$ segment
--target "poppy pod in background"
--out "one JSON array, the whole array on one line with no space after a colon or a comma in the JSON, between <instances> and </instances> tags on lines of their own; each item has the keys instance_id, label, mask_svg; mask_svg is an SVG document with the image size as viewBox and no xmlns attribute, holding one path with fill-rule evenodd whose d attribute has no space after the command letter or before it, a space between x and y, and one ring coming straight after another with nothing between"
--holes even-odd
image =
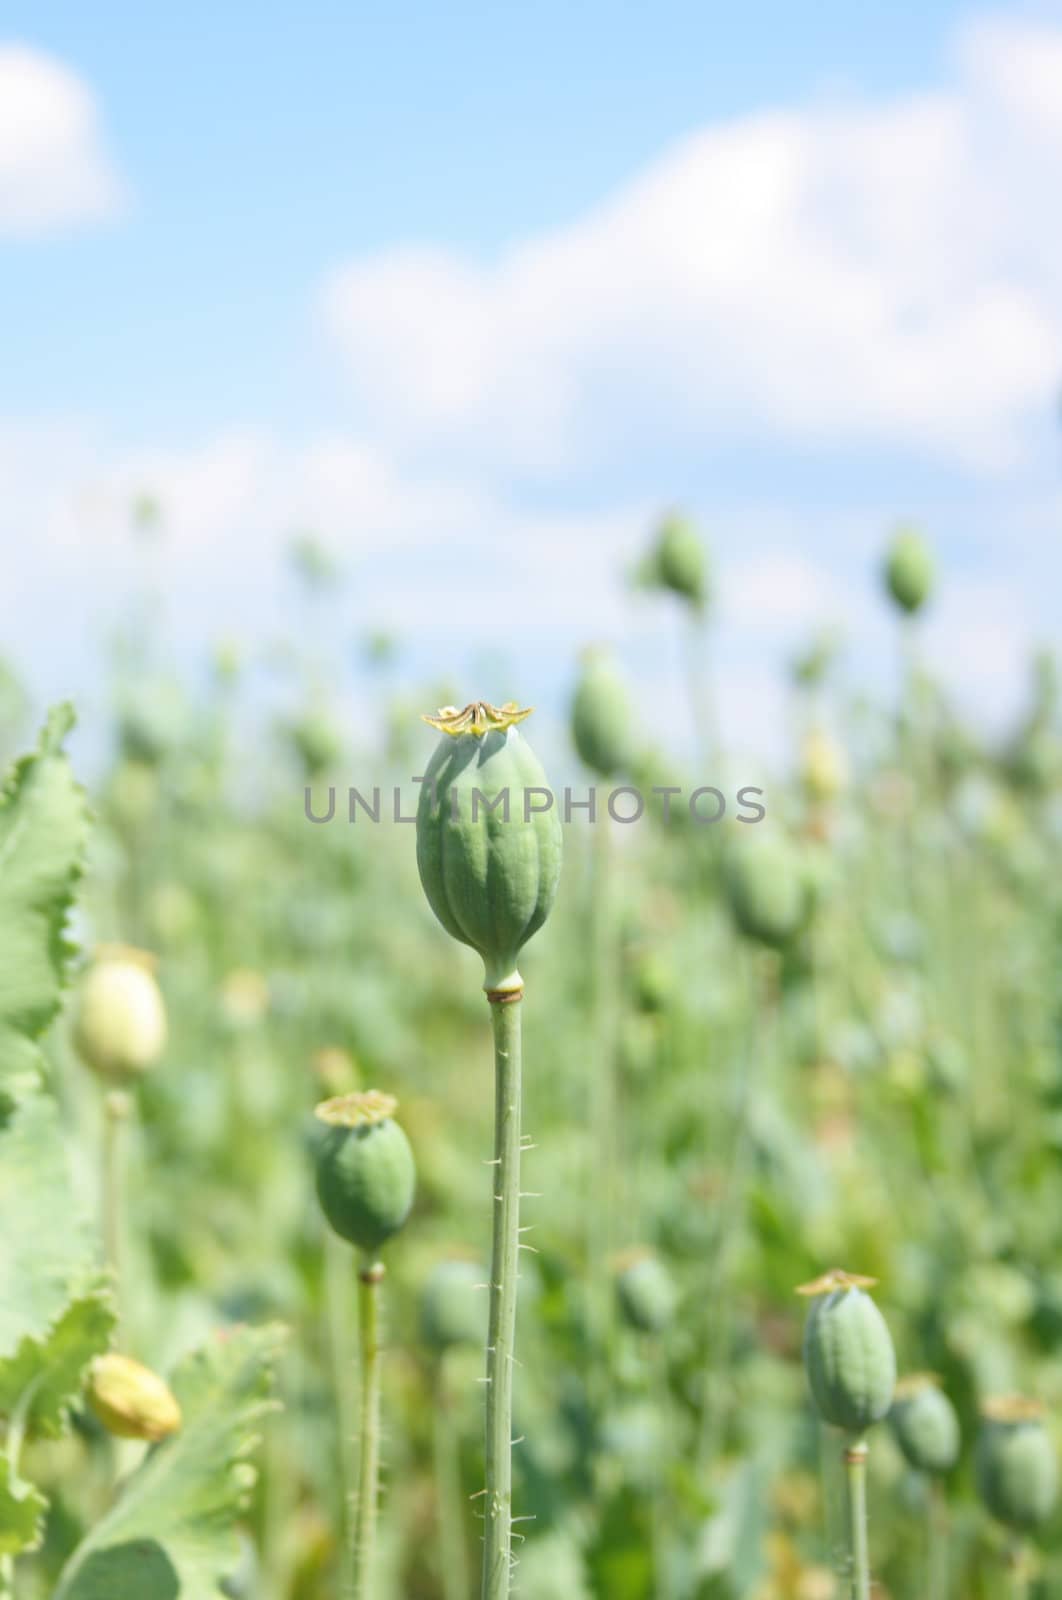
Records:
<instances>
[{"instance_id":1,"label":"poppy pod in background","mask_svg":"<svg viewBox=\"0 0 1062 1600\"><path fill-rule=\"evenodd\" d=\"M932 1374L911 1374L898 1382L889 1418L892 1431L907 1462L914 1470L935 1476L949 1473L957 1462L961 1441L958 1419L954 1408Z\"/></svg>"},{"instance_id":2,"label":"poppy pod in background","mask_svg":"<svg viewBox=\"0 0 1062 1600\"><path fill-rule=\"evenodd\" d=\"M330 1099L317 1106L315 1115L326 1127L316 1155L316 1183L318 1198L329 1225L341 1237L371 1256L404 1225L412 1207L415 1189L415 1168L411 1147L403 1130L393 1118L398 1101L375 1090Z\"/></svg>"},{"instance_id":3,"label":"poppy pod in background","mask_svg":"<svg viewBox=\"0 0 1062 1600\"><path fill-rule=\"evenodd\" d=\"M73 1041L83 1061L101 1077L121 1080L137 1076L152 1066L162 1054L168 1033L164 1003L155 977L156 959L146 952L122 945L100 946L83 977L77 999Z\"/></svg>"},{"instance_id":4,"label":"poppy pod in background","mask_svg":"<svg viewBox=\"0 0 1062 1600\"><path fill-rule=\"evenodd\" d=\"M982 1422L976 1450L976 1469L979 1491L987 1509L1004 1525L1017 1532L1031 1532L1047 1521L1057 1502L1059 1476L1056 1450L1043 1424L1043 1407L1036 1401L1020 1396L1006 1396L987 1400L982 1407Z\"/></svg>"}]
</instances>

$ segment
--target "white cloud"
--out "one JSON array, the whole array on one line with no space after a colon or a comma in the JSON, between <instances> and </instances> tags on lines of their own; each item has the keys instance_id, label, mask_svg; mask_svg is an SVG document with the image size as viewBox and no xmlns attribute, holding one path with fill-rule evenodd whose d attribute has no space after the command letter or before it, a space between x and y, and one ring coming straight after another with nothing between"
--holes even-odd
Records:
<instances>
[{"instance_id":1,"label":"white cloud","mask_svg":"<svg viewBox=\"0 0 1062 1600\"><path fill-rule=\"evenodd\" d=\"M935 91L876 103L858 99L758 114L707 127L679 144L603 204L570 226L521 240L487 265L441 249L408 247L353 261L334 272L321 289L323 319L346 356L363 424L405 448L458 450L479 463L551 472L600 462L636 438L645 449L668 442L779 436L802 443L886 443L983 469L1005 467L1020 451L1028 414L1047 408L1062 367L1062 224L1050 202L1062 151L1062 31L999 19L968 26L959 37L950 79Z\"/></svg>"},{"instance_id":2,"label":"white cloud","mask_svg":"<svg viewBox=\"0 0 1062 1600\"><path fill-rule=\"evenodd\" d=\"M112 215L121 204L124 189L105 148L95 98L86 83L65 65L40 51L16 44L0 44L0 234L23 235Z\"/></svg>"}]
</instances>

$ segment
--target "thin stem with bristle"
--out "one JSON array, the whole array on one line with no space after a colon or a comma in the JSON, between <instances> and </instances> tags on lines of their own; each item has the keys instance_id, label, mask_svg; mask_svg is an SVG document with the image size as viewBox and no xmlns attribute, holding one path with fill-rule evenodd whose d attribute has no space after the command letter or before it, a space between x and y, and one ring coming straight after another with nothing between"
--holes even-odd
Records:
<instances>
[{"instance_id":1,"label":"thin stem with bristle","mask_svg":"<svg viewBox=\"0 0 1062 1600\"><path fill-rule=\"evenodd\" d=\"M855 1439L847 1441L843 1454L847 1486L848 1538L851 1584L851 1600L871 1600L868 1543L866 1491L866 1468L868 1448L864 1439Z\"/></svg>"},{"instance_id":2,"label":"thin stem with bristle","mask_svg":"<svg viewBox=\"0 0 1062 1600\"><path fill-rule=\"evenodd\" d=\"M105 1094L103 1104L103 1143L101 1165L101 1210L105 1260L114 1278L114 1298L116 1313L116 1338L124 1337L126 1304L125 1221L125 1197L126 1131L132 1108L129 1096L121 1090L111 1090Z\"/></svg>"},{"instance_id":3,"label":"thin stem with bristle","mask_svg":"<svg viewBox=\"0 0 1062 1600\"><path fill-rule=\"evenodd\" d=\"M461 1493L459 1445L452 1405L446 1382L444 1357L440 1356L433 1369L433 1449L436 1495L436 1524L439 1542L440 1576L444 1600L469 1600L470 1584L465 1528L465 1507Z\"/></svg>"},{"instance_id":4,"label":"thin stem with bristle","mask_svg":"<svg viewBox=\"0 0 1062 1600\"><path fill-rule=\"evenodd\" d=\"M355 1600L373 1600L378 1492L380 1427L380 1285L386 1270L381 1262L370 1262L360 1269L358 1279L359 1334L361 1365L361 1393L358 1492L355 1525Z\"/></svg>"},{"instance_id":5,"label":"thin stem with bristle","mask_svg":"<svg viewBox=\"0 0 1062 1600\"><path fill-rule=\"evenodd\" d=\"M352 1591L355 1556L355 1517L357 1501L357 1405L357 1338L353 1319L354 1299L352 1294L351 1257L348 1245L329 1228L324 1231L324 1291L333 1393L336 1397L337 1449L341 1499L340 1530L345 1576L343 1591L348 1594Z\"/></svg>"},{"instance_id":6,"label":"thin stem with bristle","mask_svg":"<svg viewBox=\"0 0 1062 1600\"><path fill-rule=\"evenodd\" d=\"M507 995L490 995L495 1059L495 1135L492 1168L494 1200L489 1322L486 1361L485 1526L481 1600L506 1600L510 1592L512 1528L512 1397L518 1269L521 1126L521 989Z\"/></svg>"},{"instance_id":7,"label":"thin stem with bristle","mask_svg":"<svg viewBox=\"0 0 1062 1600\"><path fill-rule=\"evenodd\" d=\"M949 1536L947 1504L942 1486L938 1479L932 1477L929 1484L928 1503L928 1515L927 1592L928 1600L947 1600L949 1585Z\"/></svg>"},{"instance_id":8,"label":"thin stem with bristle","mask_svg":"<svg viewBox=\"0 0 1062 1600\"><path fill-rule=\"evenodd\" d=\"M616 1191L617 1146L616 1026L617 1022L615 920L612 911L612 840L609 818L595 818L589 908L590 1001L589 1014L591 1064L588 1113L594 1135L589 1147L587 1208L587 1304L594 1368L590 1375L590 1386L600 1407L607 1403L612 1367L613 1321L613 1291L609 1263L614 1250L614 1229L619 1197Z\"/></svg>"}]
</instances>

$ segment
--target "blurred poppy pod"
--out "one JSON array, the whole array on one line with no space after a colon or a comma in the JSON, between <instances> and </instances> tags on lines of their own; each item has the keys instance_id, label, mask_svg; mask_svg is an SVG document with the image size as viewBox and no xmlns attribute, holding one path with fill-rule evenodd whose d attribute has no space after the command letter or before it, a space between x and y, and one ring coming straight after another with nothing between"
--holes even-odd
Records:
<instances>
[{"instance_id":1,"label":"blurred poppy pod","mask_svg":"<svg viewBox=\"0 0 1062 1600\"><path fill-rule=\"evenodd\" d=\"M886 587L893 600L902 611L910 615L922 609L930 595L934 574L934 565L928 546L917 530L904 528L897 532L887 552L884 571Z\"/></svg>"},{"instance_id":2,"label":"blurred poppy pod","mask_svg":"<svg viewBox=\"0 0 1062 1600\"><path fill-rule=\"evenodd\" d=\"M634 719L626 689L608 654L600 650L587 651L573 699L571 713L572 739L581 761L593 772L605 778L631 773L636 762L637 754L634 733Z\"/></svg>"},{"instance_id":3,"label":"blurred poppy pod","mask_svg":"<svg viewBox=\"0 0 1062 1600\"><path fill-rule=\"evenodd\" d=\"M892 1402L896 1378L895 1354L889 1330L876 1304L864 1290L873 1286L875 1280L835 1269L796 1292L814 1298L804 1333L804 1364L813 1400L822 1420L856 1437L886 1415Z\"/></svg>"},{"instance_id":4,"label":"blurred poppy pod","mask_svg":"<svg viewBox=\"0 0 1062 1600\"><path fill-rule=\"evenodd\" d=\"M673 1319L677 1301L675 1286L664 1264L647 1249L628 1252L617 1264L615 1283L620 1309L629 1326L639 1332L652 1334L662 1332Z\"/></svg>"},{"instance_id":5,"label":"blurred poppy pod","mask_svg":"<svg viewBox=\"0 0 1062 1600\"><path fill-rule=\"evenodd\" d=\"M468 1260L455 1259L439 1262L427 1277L422 1291L420 1311L422 1333L426 1344L438 1353L459 1345L482 1345L487 1329L487 1270Z\"/></svg>"},{"instance_id":6,"label":"blurred poppy pod","mask_svg":"<svg viewBox=\"0 0 1062 1600\"><path fill-rule=\"evenodd\" d=\"M843 748L822 729L814 729L805 738L801 752L800 777L805 791L812 801L819 804L829 804L844 790L848 776L847 762Z\"/></svg>"},{"instance_id":7,"label":"blurred poppy pod","mask_svg":"<svg viewBox=\"0 0 1062 1600\"><path fill-rule=\"evenodd\" d=\"M690 520L672 513L664 518L659 528L652 560L655 575L660 585L684 599L697 609L702 609L708 600L708 573L705 547Z\"/></svg>"},{"instance_id":8,"label":"blurred poppy pod","mask_svg":"<svg viewBox=\"0 0 1062 1600\"><path fill-rule=\"evenodd\" d=\"M1038 1402L1018 1396L1008 1396L987 1400L982 1409L982 1424L976 1451L976 1473L980 1494L988 1510L1005 1526L1018 1532L1031 1532L1047 1520L1055 1506L1058 1490L1058 1464L1055 1449L1042 1421L1042 1408Z\"/></svg>"},{"instance_id":9,"label":"blurred poppy pod","mask_svg":"<svg viewBox=\"0 0 1062 1600\"><path fill-rule=\"evenodd\" d=\"M151 1370L129 1357L112 1352L96 1358L90 1370L87 1391L88 1404L96 1417L110 1433L120 1437L157 1442L177 1431L181 1424L181 1412L177 1401L165 1381Z\"/></svg>"},{"instance_id":10,"label":"blurred poppy pod","mask_svg":"<svg viewBox=\"0 0 1062 1600\"><path fill-rule=\"evenodd\" d=\"M141 1074L158 1060L166 1043L167 1027L163 999L154 975L155 961L151 955L127 946L100 946L82 980L76 1008L74 1042L79 1055L92 1070L104 1077L121 1079Z\"/></svg>"},{"instance_id":11,"label":"blurred poppy pod","mask_svg":"<svg viewBox=\"0 0 1062 1600\"><path fill-rule=\"evenodd\" d=\"M330 1226L338 1235L371 1256L404 1225L412 1207L415 1188L415 1167L411 1148L402 1128L392 1119L398 1103L393 1097L373 1090L326 1100L314 1112L327 1129L316 1151L316 1185L319 1202Z\"/></svg>"},{"instance_id":12,"label":"blurred poppy pod","mask_svg":"<svg viewBox=\"0 0 1062 1600\"><path fill-rule=\"evenodd\" d=\"M889 1417L891 1428L903 1455L912 1469L931 1475L943 1475L954 1467L958 1458L961 1440L958 1419L953 1406L932 1374L914 1374L904 1378L897 1384L894 1401Z\"/></svg>"},{"instance_id":13,"label":"blurred poppy pod","mask_svg":"<svg viewBox=\"0 0 1062 1600\"><path fill-rule=\"evenodd\" d=\"M739 929L746 937L774 948L782 948L797 936L807 923L812 907L811 888L805 864L796 848L782 837L742 838L734 844L726 859L724 879L731 910Z\"/></svg>"}]
</instances>

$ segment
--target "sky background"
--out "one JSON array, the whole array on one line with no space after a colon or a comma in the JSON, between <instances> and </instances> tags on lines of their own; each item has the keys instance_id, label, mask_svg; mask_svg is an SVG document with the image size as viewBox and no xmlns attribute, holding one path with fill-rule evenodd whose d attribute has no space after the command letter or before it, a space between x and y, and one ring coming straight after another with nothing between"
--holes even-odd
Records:
<instances>
[{"instance_id":1,"label":"sky background","mask_svg":"<svg viewBox=\"0 0 1062 1600\"><path fill-rule=\"evenodd\" d=\"M1057 636L1062 588L1062 213L1062 5L976 10L957 4L658 4L187 6L168 14L128 4L12 4L0 16L0 642L42 698L65 692L98 703L99 641L137 579L127 522L131 497L150 490L166 510L155 576L167 595L167 648L190 663L220 634L255 644L293 622L283 552L294 531L313 528L347 565L341 629L390 628L404 641L406 672L467 680L468 698L510 687L557 710L587 640L612 642L650 712L672 729L677 657L668 605L631 593L625 578L660 508L678 503L698 519L714 553L723 720L733 740L759 750L784 744L786 702L779 667L821 619L845 624L854 673L884 684L894 646L876 588L880 547L897 519L917 519L937 547L944 579L927 631L927 651L972 710L998 728L1018 705L1029 644ZM472 682L500 649L509 671Z\"/></svg>"}]
</instances>

